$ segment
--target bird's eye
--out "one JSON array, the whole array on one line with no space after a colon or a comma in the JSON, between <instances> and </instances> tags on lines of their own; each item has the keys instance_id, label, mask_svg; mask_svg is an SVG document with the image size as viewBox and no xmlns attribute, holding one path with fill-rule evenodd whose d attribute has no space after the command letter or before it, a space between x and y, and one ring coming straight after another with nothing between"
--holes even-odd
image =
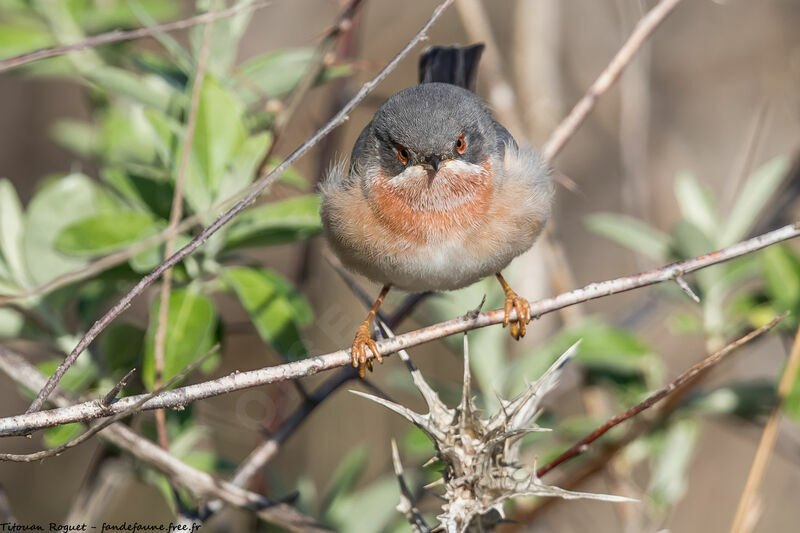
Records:
<instances>
[{"instance_id":1,"label":"bird's eye","mask_svg":"<svg viewBox=\"0 0 800 533\"><path fill-rule=\"evenodd\" d=\"M404 165L408 163L409 157L407 150L401 145L395 144L397 159Z\"/></svg>"},{"instance_id":2,"label":"bird's eye","mask_svg":"<svg viewBox=\"0 0 800 533\"><path fill-rule=\"evenodd\" d=\"M455 146L456 151L460 154L464 153L467 147L465 136L462 132L458 137Z\"/></svg>"}]
</instances>

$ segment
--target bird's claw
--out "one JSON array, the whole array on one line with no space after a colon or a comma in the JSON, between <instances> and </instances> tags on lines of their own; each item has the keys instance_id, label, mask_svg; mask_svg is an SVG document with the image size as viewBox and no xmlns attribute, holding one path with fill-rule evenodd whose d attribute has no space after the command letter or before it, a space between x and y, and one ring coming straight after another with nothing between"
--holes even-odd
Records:
<instances>
[{"instance_id":1,"label":"bird's claw","mask_svg":"<svg viewBox=\"0 0 800 533\"><path fill-rule=\"evenodd\" d=\"M526 332L526 326L531 320L531 308L529 302L525 299L518 296L513 290L507 289L504 310L505 314L503 323L503 327L510 326L510 332L512 337L517 340L525 336ZM516 310L517 315L517 319L512 321L510 317L512 310Z\"/></svg>"},{"instance_id":2,"label":"bird's claw","mask_svg":"<svg viewBox=\"0 0 800 533\"><path fill-rule=\"evenodd\" d=\"M373 359L368 357L369 352L382 364L382 357L376 343L371 337L369 326L369 322L364 322L358 329L351 348L351 354L352 364L354 368L358 368L360 377L364 378L366 373L366 369L373 370Z\"/></svg>"}]
</instances>

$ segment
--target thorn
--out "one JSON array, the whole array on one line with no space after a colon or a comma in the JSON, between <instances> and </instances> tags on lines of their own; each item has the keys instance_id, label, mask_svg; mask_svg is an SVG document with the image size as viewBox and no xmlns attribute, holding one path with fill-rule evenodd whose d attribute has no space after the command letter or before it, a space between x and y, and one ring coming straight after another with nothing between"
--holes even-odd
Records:
<instances>
[{"instance_id":1,"label":"thorn","mask_svg":"<svg viewBox=\"0 0 800 533\"><path fill-rule=\"evenodd\" d=\"M693 291L691 287L688 283L681 275L675 277L675 281L677 284L694 302L699 304L701 301L698 295Z\"/></svg>"},{"instance_id":2,"label":"thorn","mask_svg":"<svg viewBox=\"0 0 800 533\"><path fill-rule=\"evenodd\" d=\"M443 485L445 484L444 479L445 478L440 478L435 481L423 486L423 489L427 490L437 487L435 486Z\"/></svg>"},{"instance_id":3,"label":"thorn","mask_svg":"<svg viewBox=\"0 0 800 533\"><path fill-rule=\"evenodd\" d=\"M131 370L126 373L123 377L101 400L101 404L106 407L110 405L121 391L126 387L130 379L134 374L136 372L136 368L132 368Z\"/></svg>"},{"instance_id":4,"label":"thorn","mask_svg":"<svg viewBox=\"0 0 800 533\"><path fill-rule=\"evenodd\" d=\"M486 301L486 294L484 294L481 301L478 306L474 309L467 312L464 316L465 319L472 320L476 319L480 312Z\"/></svg>"}]
</instances>

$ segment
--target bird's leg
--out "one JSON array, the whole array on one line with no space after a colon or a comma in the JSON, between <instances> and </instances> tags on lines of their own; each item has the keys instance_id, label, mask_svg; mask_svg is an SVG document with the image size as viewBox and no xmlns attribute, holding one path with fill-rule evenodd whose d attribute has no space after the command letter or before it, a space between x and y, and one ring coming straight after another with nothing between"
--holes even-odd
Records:
<instances>
[{"instance_id":1,"label":"bird's leg","mask_svg":"<svg viewBox=\"0 0 800 533\"><path fill-rule=\"evenodd\" d=\"M382 363L382 357L379 351L376 343L371 337L370 325L390 288L390 285L385 285L379 295L366 318L359 327L355 336L351 349L351 356L353 367L358 368L360 377L364 379L367 367L371 372L373 365L372 359L368 359L368 350L372 353L377 360Z\"/></svg>"},{"instance_id":2,"label":"bird's leg","mask_svg":"<svg viewBox=\"0 0 800 533\"><path fill-rule=\"evenodd\" d=\"M513 338L518 340L526 334L526 325L531 321L531 308L529 302L525 299L518 296L511 288L499 272L496 276L502 287L505 293L505 302L504 309L505 315L503 323L503 327L510 325L510 332ZM510 315L513 308L517 313L517 319L510 322Z\"/></svg>"}]
</instances>

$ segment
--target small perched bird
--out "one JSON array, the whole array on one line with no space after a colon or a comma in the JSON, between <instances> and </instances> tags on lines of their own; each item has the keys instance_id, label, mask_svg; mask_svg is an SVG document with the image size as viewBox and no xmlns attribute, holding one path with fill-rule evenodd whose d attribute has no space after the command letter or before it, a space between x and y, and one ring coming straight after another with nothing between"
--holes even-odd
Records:
<instances>
[{"instance_id":1,"label":"small perched bird","mask_svg":"<svg viewBox=\"0 0 800 533\"><path fill-rule=\"evenodd\" d=\"M500 272L517 256L529 249L541 232L549 216L554 190L550 172L540 155L530 147L518 144L509 132L494 119L485 102L475 94L477 67L484 46L480 44L467 47L432 47L420 57L419 84L395 94L384 103L358 137L348 164L343 161L333 166L321 188L323 229L329 244L345 266L384 286L369 314L358 329L351 350L352 363L364 378L366 368L373 369L370 354L382 362L376 343L371 339L370 324L391 286L414 292L462 289L487 276L496 275L505 293L505 325L516 340L524 336L531 317L530 305L509 287ZM511 309L516 310L516 319L510 322Z\"/></svg>"}]
</instances>

